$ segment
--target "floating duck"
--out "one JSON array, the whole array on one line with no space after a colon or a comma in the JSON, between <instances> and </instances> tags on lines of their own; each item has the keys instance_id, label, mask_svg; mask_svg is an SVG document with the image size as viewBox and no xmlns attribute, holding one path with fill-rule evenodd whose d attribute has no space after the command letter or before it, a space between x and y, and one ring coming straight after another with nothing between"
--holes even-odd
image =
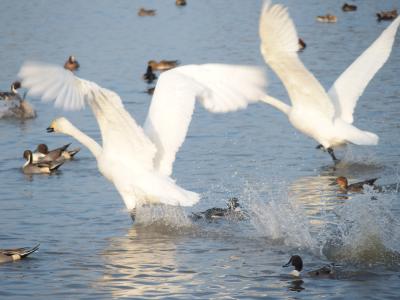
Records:
<instances>
[{"instance_id":1,"label":"floating duck","mask_svg":"<svg viewBox=\"0 0 400 300\"><path fill-rule=\"evenodd\" d=\"M356 11L357 10L357 6L352 4L344 3L342 7L342 10L346 12L352 11Z\"/></svg>"},{"instance_id":2,"label":"floating duck","mask_svg":"<svg viewBox=\"0 0 400 300\"><path fill-rule=\"evenodd\" d=\"M69 160L73 158L75 154L79 152L81 148L77 148L72 150L67 150L67 149L70 145L70 143L63 146L49 151L48 146L45 144L38 144L37 148L33 154L33 163L47 161L49 162L59 160Z\"/></svg>"},{"instance_id":3,"label":"floating duck","mask_svg":"<svg viewBox=\"0 0 400 300\"><path fill-rule=\"evenodd\" d=\"M185 6L187 4L186 1L187 0L176 0L175 3L177 6Z\"/></svg>"},{"instance_id":4,"label":"floating duck","mask_svg":"<svg viewBox=\"0 0 400 300\"><path fill-rule=\"evenodd\" d=\"M238 198L235 197L231 198L227 201L227 208L219 208L215 207L199 213L193 213L191 216L192 219L197 220L201 219L214 220L224 218L231 219L242 220L247 218L247 214L241 210L241 209Z\"/></svg>"},{"instance_id":5,"label":"floating duck","mask_svg":"<svg viewBox=\"0 0 400 300\"><path fill-rule=\"evenodd\" d=\"M6 249L0 249L0 263L10 262L23 259L32 253L38 250L39 249L40 243L32 248L26 248Z\"/></svg>"},{"instance_id":6,"label":"floating duck","mask_svg":"<svg viewBox=\"0 0 400 300\"><path fill-rule=\"evenodd\" d=\"M155 80L157 79L157 77L153 71L152 67L149 65L148 64L146 71L146 72L143 76L143 80L144 80L148 83L150 84L151 83Z\"/></svg>"},{"instance_id":7,"label":"floating duck","mask_svg":"<svg viewBox=\"0 0 400 300\"><path fill-rule=\"evenodd\" d=\"M156 14L156 10L150 9L140 8L138 12L138 16L155 16Z\"/></svg>"},{"instance_id":8,"label":"floating duck","mask_svg":"<svg viewBox=\"0 0 400 300\"><path fill-rule=\"evenodd\" d=\"M26 159L26 163L23 165L22 169L24 173L25 174L29 175L34 174L49 174L57 170L64 162L64 160L49 162L44 161L44 162L33 163L33 153L29 150L25 150L22 156Z\"/></svg>"},{"instance_id":9,"label":"floating duck","mask_svg":"<svg viewBox=\"0 0 400 300\"><path fill-rule=\"evenodd\" d=\"M152 70L155 71L165 71L174 68L178 66L179 62L178 60L162 60L158 62L154 60L150 60L148 63L148 66L151 66Z\"/></svg>"},{"instance_id":10,"label":"floating duck","mask_svg":"<svg viewBox=\"0 0 400 300\"><path fill-rule=\"evenodd\" d=\"M318 16L317 15L316 20L320 22L331 23L336 23L337 21L337 17L333 15L329 14L322 16Z\"/></svg>"},{"instance_id":11,"label":"floating duck","mask_svg":"<svg viewBox=\"0 0 400 300\"><path fill-rule=\"evenodd\" d=\"M18 89L21 88L21 83L18 81L16 81L11 84L10 91L0 92L0 100L10 101L15 100L23 100L18 92Z\"/></svg>"},{"instance_id":12,"label":"floating duck","mask_svg":"<svg viewBox=\"0 0 400 300\"><path fill-rule=\"evenodd\" d=\"M333 279L337 278L337 273L334 265L332 264L331 264L312 271L307 272L307 275L311 277L328 278ZM303 263L302 258L298 255L293 255L288 262L284 265L281 267L289 267L291 264L294 268L294 269L290 274L295 277L300 277L303 267Z\"/></svg>"},{"instance_id":13,"label":"floating duck","mask_svg":"<svg viewBox=\"0 0 400 300\"><path fill-rule=\"evenodd\" d=\"M336 178L335 182L332 184L337 184L340 188L342 190L346 192L362 192L364 188L365 184L366 185L370 186L377 190L379 189L379 187L374 185L375 181L379 178L375 178L355 183L351 184L348 184L348 181L346 177L342 176Z\"/></svg>"},{"instance_id":14,"label":"floating duck","mask_svg":"<svg viewBox=\"0 0 400 300\"><path fill-rule=\"evenodd\" d=\"M378 21L387 20L392 20L396 18L398 16L397 9L394 9L390 11L383 11L376 13L377 19Z\"/></svg>"},{"instance_id":15,"label":"floating duck","mask_svg":"<svg viewBox=\"0 0 400 300\"><path fill-rule=\"evenodd\" d=\"M73 72L79 69L80 65L74 56L69 56L67 60L64 65L64 68Z\"/></svg>"},{"instance_id":16,"label":"floating duck","mask_svg":"<svg viewBox=\"0 0 400 300\"><path fill-rule=\"evenodd\" d=\"M326 150L330 155L336 164L339 160L335 156L333 148L350 143L358 145L377 145L379 140L378 136L371 132L361 130L353 125L354 120L353 115L357 102L369 82L389 58L400 22L400 17L393 21L374 42L371 46L360 55L340 76L327 92L314 75L306 68L299 58L298 53L298 37L295 26L285 7L278 4L272 5L266 4L263 9L260 20L261 52L265 61L278 76L286 88L290 98L291 106L279 100L268 95L263 96L260 100L273 106L285 114L292 125L302 133L314 139L320 144L317 148Z\"/></svg>"},{"instance_id":17,"label":"floating duck","mask_svg":"<svg viewBox=\"0 0 400 300\"><path fill-rule=\"evenodd\" d=\"M23 97L18 93L18 89L21 87L21 83L18 81L12 82L11 88L9 92L0 92L0 100L4 100L3 104L2 102L1 113L2 117L11 117L21 119L27 119L36 117L36 112L30 103L25 99L26 92Z\"/></svg>"}]
</instances>

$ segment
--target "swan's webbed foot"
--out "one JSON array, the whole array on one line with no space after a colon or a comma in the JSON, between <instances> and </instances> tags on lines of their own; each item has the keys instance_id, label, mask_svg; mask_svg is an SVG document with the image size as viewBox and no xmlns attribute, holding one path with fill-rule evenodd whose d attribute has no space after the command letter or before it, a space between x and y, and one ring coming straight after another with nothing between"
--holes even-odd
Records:
<instances>
[{"instance_id":1,"label":"swan's webbed foot","mask_svg":"<svg viewBox=\"0 0 400 300\"><path fill-rule=\"evenodd\" d=\"M340 161L341 160L337 159L332 148L328 148L326 149L328 153L329 153L333 160L335 164L339 163Z\"/></svg>"}]
</instances>

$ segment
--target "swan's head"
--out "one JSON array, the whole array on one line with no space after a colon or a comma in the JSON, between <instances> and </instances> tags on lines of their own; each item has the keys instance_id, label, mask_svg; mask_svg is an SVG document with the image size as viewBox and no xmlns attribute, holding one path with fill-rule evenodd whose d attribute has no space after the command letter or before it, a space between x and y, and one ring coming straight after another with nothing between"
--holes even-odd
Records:
<instances>
[{"instance_id":1,"label":"swan's head","mask_svg":"<svg viewBox=\"0 0 400 300\"><path fill-rule=\"evenodd\" d=\"M348 181L346 177L341 176L341 177L336 178L336 182L339 186L339 187L343 189L347 189L348 185Z\"/></svg>"},{"instance_id":2,"label":"swan's head","mask_svg":"<svg viewBox=\"0 0 400 300\"><path fill-rule=\"evenodd\" d=\"M51 122L51 123L49 127L47 128L47 132L49 132L68 133L70 128L73 128L73 126L66 118L62 117L59 118L55 119Z\"/></svg>"},{"instance_id":3,"label":"swan's head","mask_svg":"<svg viewBox=\"0 0 400 300\"><path fill-rule=\"evenodd\" d=\"M36 151L43 154L47 154L49 153L48 148L46 144L39 144L37 147Z\"/></svg>"}]
</instances>

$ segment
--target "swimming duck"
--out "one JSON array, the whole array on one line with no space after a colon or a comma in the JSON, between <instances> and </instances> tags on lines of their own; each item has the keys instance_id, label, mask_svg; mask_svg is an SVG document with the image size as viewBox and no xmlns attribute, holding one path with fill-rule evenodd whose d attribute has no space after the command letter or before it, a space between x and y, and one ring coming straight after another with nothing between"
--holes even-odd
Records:
<instances>
[{"instance_id":1,"label":"swimming duck","mask_svg":"<svg viewBox=\"0 0 400 300\"><path fill-rule=\"evenodd\" d=\"M156 10L141 8L140 8L138 12L138 16L154 16L156 14Z\"/></svg>"},{"instance_id":2,"label":"swimming duck","mask_svg":"<svg viewBox=\"0 0 400 300\"><path fill-rule=\"evenodd\" d=\"M393 9L392 11L383 11L376 13L377 19L378 21L387 20L392 20L396 18L398 16L397 9Z\"/></svg>"},{"instance_id":3,"label":"swimming duck","mask_svg":"<svg viewBox=\"0 0 400 300\"><path fill-rule=\"evenodd\" d=\"M185 6L187 4L186 1L187 0L176 0L176 2L175 2L177 6Z\"/></svg>"},{"instance_id":4,"label":"swimming duck","mask_svg":"<svg viewBox=\"0 0 400 300\"><path fill-rule=\"evenodd\" d=\"M4 100L1 110L2 117L12 117L22 119L36 118L36 112L31 104L25 99L26 92L23 97L18 93L18 89L21 87L21 83L18 80L12 83L10 92L0 92L0 100Z\"/></svg>"},{"instance_id":5,"label":"swimming duck","mask_svg":"<svg viewBox=\"0 0 400 300\"><path fill-rule=\"evenodd\" d=\"M329 264L331 265L324 266L316 270L311 271L307 272L307 275L311 277L328 278L333 279L337 278L337 275L334 264ZM294 266L294 269L290 274L295 277L299 277L301 276L301 272L303 268L303 263L302 258L298 255L293 255L288 262L284 265L281 267L287 267L291 265Z\"/></svg>"},{"instance_id":6,"label":"swimming duck","mask_svg":"<svg viewBox=\"0 0 400 300\"><path fill-rule=\"evenodd\" d=\"M342 10L346 12L352 11L356 11L357 10L357 6L352 4L344 3L342 7Z\"/></svg>"},{"instance_id":7,"label":"swimming duck","mask_svg":"<svg viewBox=\"0 0 400 300\"><path fill-rule=\"evenodd\" d=\"M199 213L194 213L191 215L192 219L197 220L201 219L214 220L224 218L236 219L241 220L245 219L247 217L246 213L242 211L239 202L238 198L234 197L230 198L227 202L227 208L219 208L215 207Z\"/></svg>"},{"instance_id":8,"label":"swimming duck","mask_svg":"<svg viewBox=\"0 0 400 300\"><path fill-rule=\"evenodd\" d=\"M333 15L329 14L327 14L323 16L317 16L316 20L320 22L330 23L334 23L337 22L337 17Z\"/></svg>"},{"instance_id":9,"label":"swimming duck","mask_svg":"<svg viewBox=\"0 0 400 300\"><path fill-rule=\"evenodd\" d=\"M80 148L78 148L71 150L67 150L68 146L69 148L70 143L63 146L49 151L48 146L45 144L38 144L37 148L33 154L33 163L46 161L49 162L59 160L61 159L68 160L72 159L76 153L80 152Z\"/></svg>"},{"instance_id":10,"label":"swimming duck","mask_svg":"<svg viewBox=\"0 0 400 300\"><path fill-rule=\"evenodd\" d=\"M3 100L9 101L14 100L23 100L18 92L18 89L21 88L21 83L18 81L16 81L11 84L10 91L4 92L0 92L0 99Z\"/></svg>"},{"instance_id":11,"label":"swimming duck","mask_svg":"<svg viewBox=\"0 0 400 300\"><path fill-rule=\"evenodd\" d=\"M38 244L32 248L26 248L6 249L0 249L0 263L10 262L14 261L19 260L26 257L37 250L39 249L40 244Z\"/></svg>"},{"instance_id":12,"label":"swimming duck","mask_svg":"<svg viewBox=\"0 0 400 300\"><path fill-rule=\"evenodd\" d=\"M143 80L144 80L148 83L150 84L151 83L156 79L157 79L157 76L154 74L153 69L150 65L148 65L146 71L146 72L143 76Z\"/></svg>"},{"instance_id":13,"label":"swimming duck","mask_svg":"<svg viewBox=\"0 0 400 300\"><path fill-rule=\"evenodd\" d=\"M64 160L49 162L46 161L37 163L33 163L33 153L29 150L25 150L22 156L26 159L26 163L25 163L22 168L24 173L29 175L34 174L49 174L53 172L59 168L64 162Z\"/></svg>"},{"instance_id":14,"label":"swimming duck","mask_svg":"<svg viewBox=\"0 0 400 300\"><path fill-rule=\"evenodd\" d=\"M179 63L179 61L177 60L162 60L158 62L154 60L150 60L149 62L148 60L148 66L151 66L152 70L161 71L163 71L171 69L176 67Z\"/></svg>"},{"instance_id":15,"label":"swimming duck","mask_svg":"<svg viewBox=\"0 0 400 300\"><path fill-rule=\"evenodd\" d=\"M364 185L368 185L373 187L374 189L378 189L380 188L374 185L375 181L379 178L375 178L355 183L351 184L348 184L348 181L346 177L342 176L336 178L335 182L332 184L337 184L340 188L342 190L346 192L362 192L364 188Z\"/></svg>"},{"instance_id":16,"label":"swimming duck","mask_svg":"<svg viewBox=\"0 0 400 300\"><path fill-rule=\"evenodd\" d=\"M64 65L64 68L73 72L79 69L80 65L74 56L69 56L67 60Z\"/></svg>"}]
</instances>

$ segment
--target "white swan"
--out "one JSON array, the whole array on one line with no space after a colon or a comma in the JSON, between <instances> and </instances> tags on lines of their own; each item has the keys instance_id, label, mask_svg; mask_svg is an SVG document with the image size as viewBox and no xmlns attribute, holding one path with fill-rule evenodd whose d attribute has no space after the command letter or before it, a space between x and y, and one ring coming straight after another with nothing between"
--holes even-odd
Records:
<instances>
[{"instance_id":1,"label":"white swan","mask_svg":"<svg viewBox=\"0 0 400 300\"><path fill-rule=\"evenodd\" d=\"M45 101L55 100L55 106L67 109L80 109L87 103L91 107L100 128L102 137L102 146L82 132L63 117L53 121L48 130L71 135L90 150L97 160L99 171L114 184L123 199L128 210L133 210L138 204L151 203L162 203L172 205L191 206L199 200L199 194L180 188L170 176L176 153L184 141L191 119L197 98L210 112L227 112L247 107L248 103L257 101L263 94L265 80L263 72L256 67L212 64L182 66L163 73L158 81L143 130L125 109L119 96L115 93L99 86L95 83L78 78L70 71L58 66L40 63L28 62L23 65L19 73L23 86L29 89L30 94L41 97Z\"/></svg>"},{"instance_id":2,"label":"white swan","mask_svg":"<svg viewBox=\"0 0 400 300\"><path fill-rule=\"evenodd\" d=\"M268 1L264 6L261 13L259 30L261 39L261 52L266 62L274 71L282 81L288 92L292 105L292 107L270 96L263 97L263 101L275 107L287 115L289 120L294 127L306 135L312 137L321 144L316 148L326 149L336 163L337 160L335 156L332 147L348 143L360 145L376 145L379 137L373 133L361 130L352 125L353 121L353 112L358 99L363 92L369 82L389 57L400 21L400 17L393 21L374 43L355 60L335 82L327 93L319 82L306 68L300 60L297 53L298 49L298 36L293 22L290 18L285 7L281 5L271 5Z\"/></svg>"}]
</instances>

